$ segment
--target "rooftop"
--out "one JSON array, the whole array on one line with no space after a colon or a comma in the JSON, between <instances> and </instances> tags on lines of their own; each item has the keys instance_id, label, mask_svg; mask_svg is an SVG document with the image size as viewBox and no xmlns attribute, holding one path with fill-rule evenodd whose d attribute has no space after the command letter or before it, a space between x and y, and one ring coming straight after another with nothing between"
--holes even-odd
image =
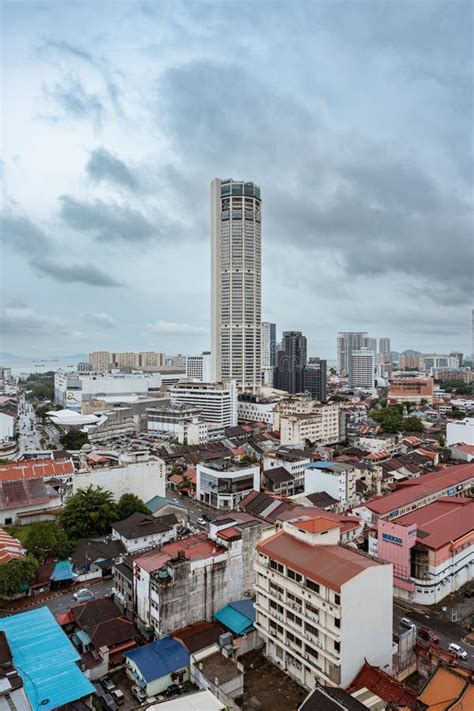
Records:
<instances>
[{"instance_id":1,"label":"rooftop","mask_svg":"<svg viewBox=\"0 0 474 711\"><path fill-rule=\"evenodd\" d=\"M299 711L367 711L367 707L359 701L351 696L348 692L343 689L319 686L308 695L303 703L299 708Z\"/></svg>"},{"instance_id":2,"label":"rooftop","mask_svg":"<svg viewBox=\"0 0 474 711\"><path fill-rule=\"evenodd\" d=\"M229 629L233 633L237 635L243 635L253 630L256 617L254 603L253 599L246 598L241 600L230 603L219 610L215 615L215 619Z\"/></svg>"},{"instance_id":3,"label":"rooftop","mask_svg":"<svg viewBox=\"0 0 474 711\"><path fill-rule=\"evenodd\" d=\"M34 479L48 477L54 477L74 474L74 466L72 460L60 459L53 460L51 459L39 459L34 461L18 462L13 462L0 465L0 482L6 482L27 479Z\"/></svg>"},{"instance_id":4,"label":"rooftop","mask_svg":"<svg viewBox=\"0 0 474 711\"><path fill-rule=\"evenodd\" d=\"M166 675L183 668L189 664L189 653L186 651L181 643L169 636L163 638L139 647L125 653L124 656L135 664L141 674L147 683L160 678Z\"/></svg>"},{"instance_id":5,"label":"rooftop","mask_svg":"<svg viewBox=\"0 0 474 711\"><path fill-rule=\"evenodd\" d=\"M381 564L370 559L353 550L337 545L312 545L296 538L288 533L281 531L270 537L257 545L257 550L273 559L334 590L339 593L342 586L369 568L377 567Z\"/></svg>"},{"instance_id":6,"label":"rooftop","mask_svg":"<svg viewBox=\"0 0 474 711\"><path fill-rule=\"evenodd\" d=\"M474 677L473 673L466 669L456 666L447 666L442 663L435 671L424 687L418 698L421 703L425 705L426 711L444 711L448 709L451 711L466 711L473 708L474 700Z\"/></svg>"},{"instance_id":7,"label":"rooftop","mask_svg":"<svg viewBox=\"0 0 474 711\"><path fill-rule=\"evenodd\" d=\"M184 645L190 654L203 649L213 644L218 642L220 636L224 631L220 625L203 620L201 620L174 631L172 637L180 640Z\"/></svg>"},{"instance_id":8,"label":"rooftop","mask_svg":"<svg viewBox=\"0 0 474 711\"><path fill-rule=\"evenodd\" d=\"M139 538L165 532L170 530L170 526L165 523L158 517L135 512L125 520L112 524L112 529L116 531L127 540Z\"/></svg>"},{"instance_id":9,"label":"rooftop","mask_svg":"<svg viewBox=\"0 0 474 711\"><path fill-rule=\"evenodd\" d=\"M378 667L370 665L367 660L347 690L349 694L365 687L385 701L394 703L400 706L404 706L415 711L418 707L416 693L404 684L388 674Z\"/></svg>"},{"instance_id":10,"label":"rooftop","mask_svg":"<svg viewBox=\"0 0 474 711\"><path fill-rule=\"evenodd\" d=\"M5 633L13 655L13 662L23 680L26 693L33 708L54 709L82 698L95 692L94 687L77 666L80 656L60 627L47 607L43 607L0 619L0 629Z\"/></svg>"},{"instance_id":11,"label":"rooftop","mask_svg":"<svg viewBox=\"0 0 474 711\"><path fill-rule=\"evenodd\" d=\"M385 514L397 509L437 491L463 482L474 477L474 463L452 466L438 472L431 472L419 477L416 481L417 483L409 488L400 490L386 496L374 499L365 503L364 506L375 513L381 515Z\"/></svg>"},{"instance_id":12,"label":"rooftop","mask_svg":"<svg viewBox=\"0 0 474 711\"><path fill-rule=\"evenodd\" d=\"M221 685L226 683L242 675L242 673L239 669L236 662L232 659L223 655L220 650L219 651L200 660L199 661L199 665L204 675L214 683L215 679L218 679L218 684Z\"/></svg>"},{"instance_id":13,"label":"rooftop","mask_svg":"<svg viewBox=\"0 0 474 711\"><path fill-rule=\"evenodd\" d=\"M417 540L426 547L437 549L472 532L474 521L474 499L451 497L443 497L422 508L413 511L397 519L396 523L404 526L417 525Z\"/></svg>"},{"instance_id":14,"label":"rooftop","mask_svg":"<svg viewBox=\"0 0 474 711\"><path fill-rule=\"evenodd\" d=\"M288 482L294 482L294 477L288 470L283 467L276 467L264 470L264 477L270 480L274 484L278 484Z\"/></svg>"},{"instance_id":15,"label":"rooftop","mask_svg":"<svg viewBox=\"0 0 474 711\"><path fill-rule=\"evenodd\" d=\"M340 523L327 518L323 516L319 516L311 519L295 521L294 525L299 529L311 533L321 533L338 528L340 528Z\"/></svg>"}]
</instances>

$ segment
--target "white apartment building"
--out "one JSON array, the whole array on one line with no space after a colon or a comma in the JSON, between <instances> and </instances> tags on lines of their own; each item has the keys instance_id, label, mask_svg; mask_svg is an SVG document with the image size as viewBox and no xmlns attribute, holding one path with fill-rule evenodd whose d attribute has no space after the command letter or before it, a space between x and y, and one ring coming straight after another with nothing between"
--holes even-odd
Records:
<instances>
[{"instance_id":1,"label":"white apartment building","mask_svg":"<svg viewBox=\"0 0 474 711\"><path fill-rule=\"evenodd\" d=\"M235 508L239 502L253 490L260 491L260 469L258 465L244 466L231 460L224 459L204 465L199 463L196 468L196 499L218 509L230 510Z\"/></svg>"},{"instance_id":2,"label":"white apartment building","mask_svg":"<svg viewBox=\"0 0 474 711\"><path fill-rule=\"evenodd\" d=\"M317 461L307 465L304 474L304 492L306 495L323 491L339 501L342 507L357 503L356 484L359 471L350 464L342 462L322 461Z\"/></svg>"},{"instance_id":3,"label":"white apartment building","mask_svg":"<svg viewBox=\"0 0 474 711\"><path fill-rule=\"evenodd\" d=\"M162 383L161 374L145 373L128 374L116 372L104 373L69 373L60 369L55 373L54 383L55 393L55 403L67 408L80 411L82 404L95 400L100 400L110 403L124 401L132 401L152 393L159 393Z\"/></svg>"},{"instance_id":4,"label":"white apartment building","mask_svg":"<svg viewBox=\"0 0 474 711\"><path fill-rule=\"evenodd\" d=\"M264 471L274 468L284 467L293 477L295 488L303 490L305 478L305 469L310 463L310 459L296 454L290 450L281 449L279 450L265 453L263 460L263 467Z\"/></svg>"},{"instance_id":5,"label":"white apartment building","mask_svg":"<svg viewBox=\"0 0 474 711\"><path fill-rule=\"evenodd\" d=\"M170 387L169 392L173 402L177 404L184 404L195 407L204 421L217 423L225 427L236 426L238 409L237 390L235 381L231 381L225 384L221 383L204 383L180 382Z\"/></svg>"},{"instance_id":6,"label":"white apartment building","mask_svg":"<svg viewBox=\"0 0 474 711\"><path fill-rule=\"evenodd\" d=\"M352 350L350 357L349 378L348 385L350 389L374 390L375 386L375 354L372 348L363 348Z\"/></svg>"},{"instance_id":7,"label":"white apartment building","mask_svg":"<svg viewBox=\"0 0 474 711\"><path fill-rule=\"evenodd\" d=\"M186 359L186 380L203 382L208 383L212 382L212 359L210 351L207 351L198 356L188 356Z\"/></svg>"},{"instance_id":8,"label":"white apartment building","mask_svg":"<svg viewBox=\"0 0 474 711\"><path fill-rule=\"evenodd\" d=\"M160 352L123 352L117 353L102 351L94 352L89 355L89 360L92 370L99 373L106 372L112 368L130 368L153 367L164 367L165 363L165 354Z\"/></svg>"},{"instance_id":9,"label":"white apartment building","mask_svg":"<svg viewBox=\"0 0 474 711\"><path fill-rule=\"evenodd\" d=\"M292 445L294 446L303 445L307 439L313 443L325 445L337 443L340 439L340 412L337 404L325 405L314 404L311 412L283 415L279 413L280 433L280 441L282 445Z\"/></svg>"},{"instance_id":10,"label":"white apartment building","mask_svg":"<svg viewBox=\"0 0 474 711\"><path fill-rule=\"evenodd\" d=\"M462 443L470 445L474 445L474 417L467 417L462 420L448 422L446 430L446 442L447 446L454 444Z\"/></svg>"},{"instance_id":11,"label":"white apartment building","mask_svg":"<svg viewBox=\"0 0 474 711\"><path fill-rule=\"evenodd\" d=\"M200 417L200 410L195 406L180 403L171 406L158 408L151 408L147 409L147 427L148 431L160 432L169 434L172 438L177 439L179 443L185 443L189 445L200 444L204 444L208 442L208 425Z\"/></svg>"},{"instance_id":12,"label":"white apartment building","mask_svg":"<svg viewBox=\"0 0 474 711\"><path fill-rule=\"evenodd\" d=\"M371 347L371 340L368 336L368 332L339 332L337 338L337 369L340 374L349 374L350 368L350 358L353 350L358 350L363 347Z\"/></svg>"},{"instance_id":13,"label":"white apartment building","mask_svg":"<svg viewBox=\"0 0 474 711\"><path fill-rule=\"evenodd\" d=\"M213 360L213 380L220 382L236 381L239 389L258 390L261 377L261 201L260 188L252 183L229 179L223 180L215 178L211 183L211 349Z\"/></svg>"},{"instance_id":14,"label":"white apartment building","mask_svg":"<svg viewBox=\"0 0 474 711\"><path fill-rule=\"evenodd\" d=\"M238 404L238 423L253 422L263 422L271 426L273 425L273 413L276 403L275 401L271 401L247 400L243 401L239 399Z\"/></svg>"},{"instance_id":15,"label":"white apartment building","mask_svg":"<svg viewBox=\"0 0 474 711\"><path fill-rule=\"evenodd\" d=\"M318 683L325 685L347 687L358 673L366 660L390 673L392 666L392 601L393 569L392 564L381 564L351 548L340 546L340 523L322 516L317 518L284 523L281 531L264 539L257 545L256 620L255 626L266 645L266 655L278 666L306 688L311 689Z\"/></svg>"}]
</instances>

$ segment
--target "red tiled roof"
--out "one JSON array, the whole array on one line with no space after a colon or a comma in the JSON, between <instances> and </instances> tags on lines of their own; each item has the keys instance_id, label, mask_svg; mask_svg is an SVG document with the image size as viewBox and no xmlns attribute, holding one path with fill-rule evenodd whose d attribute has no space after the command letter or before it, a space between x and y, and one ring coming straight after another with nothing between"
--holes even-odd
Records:
<instances>
[{"instance_id":1,"label":"red tiled roof","mask_svg":"<svg viewBox=\"0 0 474 711\"><path fill-rule=\"evenodd\" d=\"M462 444L456 444L452 446L454 446L459 450L465 453L470 454L474 454L474 445L470 445L465 443L460 443Z\"/></svg>"},{"instance_id":2,"label":"red tiled roof","mask_svg":"<svg viewBox=\"0 0 474 711\"><path fill-rule=\"evenodd\" d=\"M219 531L217 535L225 540L229 540L233 538L241 538L242 534L240 530L237 528L233 527L229 527Z\"/></svg>"},{"instance_id":3,"label":"red tiled roof","mask_svg":"<svg viewBox=\"0 0 474 711\"><path fill-rule=\"evenodd\" d=\"M372 666L366 660L364 665L348 688L348 694L363 688L366 688L386 702L391 702L401 706L406 706L414 711L417 709L417 697L416 693L378 667Z\"/></svg>"},{"instance_id":4,"label":"red tiled roof","mask_svg":"<svg viewBox=\"0 0 474 711\"><path fill-rule=\"evenodd\" d=\"M474 499L449 497L444 497L422 508L413 511L397 519L397 524L409 526L417 523L418 531L422 531L424 535L418 535L417 540L423 545L436 550L451 542L460 538L473 531L474 521Z\"/></svg>"},{"instance_id":5,"label":"red tiled roof","mask_svg":"<svg viewBox=\"0 0 474 711\"><path fill-rule=\"evenodd\" d=\"M0 466L0 482L6 482L27 479L33 479L74 474L74 465L71 460L61 459L54 460L50 459L42 459L25 462L14 462Z\"/></svg>"},{"instance_id":6,"label":"red tiled roof","mask_svg":"<svg viewBox=\"0 0 474 711\"><path fill-rule=\"evenodd\" d=\"M149 552L135 558L135 563L148 572L152 572L159 569L169 561L177 557L180 552L182 552L186 560L196 560L209 558L224 552L226 550L207 538L207 534L203 533L189 536L176 542L165 544L158 550Z\"/></svg>"},{"instance_id":7,"label":"red tiled roof","mask_svg":"<svg viewBox=\"0 0 474 711\"><path fill-rule=\"evenodd\" d=\"M332 521L325 517L319 516L305 521L300 521L294 524L300 529L313 533L318 533L341 527L338 522Z\"/></svg>"},{"instance_id":8,"label":"red tiled roof","mask_svg":"<svg viewBox=\"0 0 474 711\"><path fill-rule=\"evenodd\" d=\"M23 556L23 548L21 543L18 539L14 538L1 528L0 530L0 565L11 561L12 560Z\"/></svg>"},{"instance_id":9,"label":"red tiled roof","mask_svg":"<svg viewBox=\"0 0 474 711\"><path fill-rule=\"evenodd\" d=\"M377 567L381 564L370 559L353 550L337 545L311 545L292 536L285 532L281 531L257 545L257 550L263 554L282 563L316 581L338 592L343 585L367 569L373 567Z\"/></svg>"},{"instance_id":10,"label":"red tiled roof","mask_svg":"<svg viewBox=\"0 0 474 711\"><path fill-rule=\"evenodd\" d=\"M431 472L416 479L417 485L393 493L383 497L375 498L366 502L364 506L377 514L381 515L400 508L429 494L463 482L474 477L474 463L452 466L438 472Z\"/></svg>"},{"instance_id":11,"label":"red tiled roof","mask_svg":"<svg viewBox=\"0 0 474 711\"><path fill-rule=\"evenodd\" d=\"M169 479L169 481L173 483L178 485L182 483L183 482L183 478L182 475L178 474L173 474Z\"/></svg>"}]
</instances>

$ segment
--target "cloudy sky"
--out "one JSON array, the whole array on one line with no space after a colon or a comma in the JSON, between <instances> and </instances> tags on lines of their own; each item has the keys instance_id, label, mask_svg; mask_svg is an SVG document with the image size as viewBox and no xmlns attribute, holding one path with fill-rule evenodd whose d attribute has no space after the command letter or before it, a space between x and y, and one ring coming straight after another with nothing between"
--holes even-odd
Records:
<instances>
[{"instance_id":1,"label":"cloudy sky","mask_svg":"<svg viewBox=\"0 0 474 711\"><path fill-rule=\"evenodd\" d=\"M196 353L209 345L209 181L214 177L252 180L261 185L263 201L263 316L282 329L300 329L309 337L309 354L334 357L337 330L368 330L372 336L391 336L393 349L470 350L470 312L472 297L472 87L473 33L472 2L450 1L248 2L161 1L143 2L10 2L3 0L2 142L4 195L2 221L1 350L24 355L57 355L99 349Z\"/></svg>"}]
</instances>

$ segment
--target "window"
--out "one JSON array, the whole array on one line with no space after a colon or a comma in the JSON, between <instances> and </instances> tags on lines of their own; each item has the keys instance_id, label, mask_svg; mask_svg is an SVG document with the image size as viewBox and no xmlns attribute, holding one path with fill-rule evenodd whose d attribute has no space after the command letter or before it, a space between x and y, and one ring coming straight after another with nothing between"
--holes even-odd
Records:
<instances>
[{"instance_id":1,"label":"window","mask_svg":"<svg viewBox=\"0 0 474 711\"><path fill-rule=\"evenodd\" d=\"M306 581L306 586L308 589L313 591L319 594L320 590L320 585L307 578Z\"/></svg>"},{"instance_id":2,"label":"window","mask_svg":"<svg viewBox=\"0 0 474 711\"><path fill-rule=\"evenodd\" d=\"M302 583L302 575L296 572L289 568L287 570L287 576L298 583Z\"/></svg>"},{"instance_id":3,"label":"window","mask_svg":"<svg viewBox=\"0 0 474 711\"><path fill-rule=\"evenodd\" d=\"M334 623L335 627L340 628L340 624L341 624L340 618L335 618Z\"/></svg>"},{"instance_id":4,"label":"window","mask_svg":"<svg viewBox=\"0 0 474 711\"><path fill-rule=\"evenodd\" d=\"M340 596L339 594L335 594L335 603L336 605L340 605Z\"/></svg>"},{"instance_id":5,"label":"window","mask_svg":"<svg viewBox=\"0 0 474 711\"><path fill-rule=\"evenodd\" d=\"M13 523L13 519L10 517L6 518L5 519L5 525L8 525Z\"/></svg>"},{"instance_id":6,"label":"window","mask_svg":"<svg viewBox=\"0 0 474 711\"><path fill-rule=\"evenodd\" d=\"M281 564L273 560L271 560L270 563L270 567L278 572L283 574L284 572L284 566Z\"/></svg>"}]
</instances>

